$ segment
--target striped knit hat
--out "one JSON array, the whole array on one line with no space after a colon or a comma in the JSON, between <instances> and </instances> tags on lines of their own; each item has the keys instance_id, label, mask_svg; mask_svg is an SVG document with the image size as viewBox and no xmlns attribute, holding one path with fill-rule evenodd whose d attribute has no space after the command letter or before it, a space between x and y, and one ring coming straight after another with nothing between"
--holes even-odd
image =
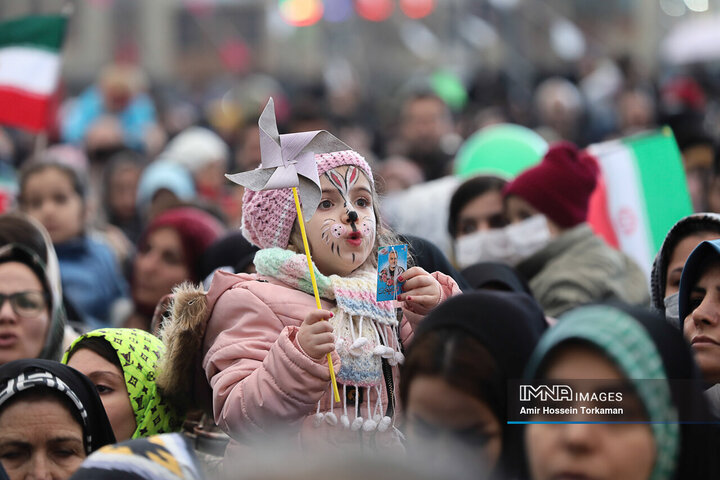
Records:
<instances>
[{"instance_id":1,"label":"striped knit hat","mask_svg":"<svg viewBox=\"0 0 720 480\"><path fill-rule=\"evenodd\" d=\"M297 216L291 188L256 191L246 189L243 198L242 232L246 239L260 248L270 248L274 247L287 248L293 225ZM353 150L335 152L315 155L319 176L337 167L351 165L360 168L367 176L372 187L374 183L371 168L362 156ZM306 223L311 219L305 218Z\"/></svg>"}]
</instances>

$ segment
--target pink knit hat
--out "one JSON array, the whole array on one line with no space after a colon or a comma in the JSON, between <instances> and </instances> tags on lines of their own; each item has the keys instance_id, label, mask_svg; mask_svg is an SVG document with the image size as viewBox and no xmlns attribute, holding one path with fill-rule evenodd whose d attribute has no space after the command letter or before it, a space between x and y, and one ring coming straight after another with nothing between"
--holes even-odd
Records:
<instances>
[{"instance_id":1,"label":"pink knit hat","mask_svg":"<svg viewBox=\"0 0 720 480\"><path fill-rule=\"evenodd\" d=\"M253 244L261 248L270 248L274 247L287 248L292 228L297 216L291 188L255 191L246 188L243 198L242 231L245 238ZM370 167L363 157L353 150L346 150L315 155L319 176L337 167L351 165L360 168L367 176L372 187L374 182Z\"/></svg>"}]
</instances>

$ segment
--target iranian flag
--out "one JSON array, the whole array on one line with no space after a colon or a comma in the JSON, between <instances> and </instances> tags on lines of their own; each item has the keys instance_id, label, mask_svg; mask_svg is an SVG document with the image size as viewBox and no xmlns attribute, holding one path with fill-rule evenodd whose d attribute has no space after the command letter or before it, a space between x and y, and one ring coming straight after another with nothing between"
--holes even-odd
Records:
<instances>
[{"instance_id":1,"label":"iranian flag","mask_svg":"<svg viewBox=\"0 0 720 480\"><path fill-rule=\"evenodd\" d=\"M612 245L628 254L640 265L649 278L654 258L670 229L679 219L692 213L692 206L688 191L680 153L671 130L666 127L661 130L622 139L591 145L588 149L598 160L602 175L590 204L589 222L597 233L601 235Z\"/></svg>"},{"instance_id":2,"label":"iranian flag","mask_svg":"<svg viewBox=\"0 0 720 480\"><path fill-rule=\"evenodd\" d=\"M0 23L0 123L37 132L44 130L48 122L51 97L56 89L60 72L60 51L67 22L66 16L48 16L25 17Z\"/></svg>"}]
</instances>

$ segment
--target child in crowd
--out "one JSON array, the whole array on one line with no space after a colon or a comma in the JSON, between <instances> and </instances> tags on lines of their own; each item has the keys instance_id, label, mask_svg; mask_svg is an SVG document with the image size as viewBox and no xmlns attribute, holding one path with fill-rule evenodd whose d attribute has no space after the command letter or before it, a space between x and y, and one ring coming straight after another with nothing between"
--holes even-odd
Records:
<instances>
[{"instance_id":1,"label":"child in crowd","mask_svg":"<svg viewBox=\"0 0 720 480\"><path fill-rule=\"evenodd\" d=\"M436 305L460 291L455 282L446 275L413 267L403 273L404 289L398 297L403 313L399 321L393 302L376 302L377 246L398 243L380 222L372 171L362 156L351 150L314 155L323 193L317 211L305 224L323 309L317 309L290 188L246 193L243 204L243 234L260 249L254 259L257 274L233 274L217 271L208 292L177 289L172 321L163 332L168 351L160 367L159 383L165 391L183 395L189 389L211 391L215 422L238 442L246 443L278 427L291 428L305 447L316 443L337 446L361 444L382 448L400 446L399 435L393 426L399 377L397 365L403 361L402 346L407 345L418 322ZM341 400L338 404L333 398L326 354L332 353ZM188 371L202 375L188 386ZM196 399L207 407L209 394ZM190 357L191 350L199 352L196 360Z\"/></svg>"},{"instance_id":2,"label":"child in crowd","mask_svg":"<svg viewBox=\"0 0 720 480\"><path fill-rule=\"evenodd\" d=\"M111 248L105 243L89 234L86 229L86 183L78 171L62 163L51 161L32 162L21 172L20 185L20 206L22 210L42 223L50 235L59 260L63 292L90 327L106 325L113 303L127 295L127 286Z\"/></svg>"}]
</instances>

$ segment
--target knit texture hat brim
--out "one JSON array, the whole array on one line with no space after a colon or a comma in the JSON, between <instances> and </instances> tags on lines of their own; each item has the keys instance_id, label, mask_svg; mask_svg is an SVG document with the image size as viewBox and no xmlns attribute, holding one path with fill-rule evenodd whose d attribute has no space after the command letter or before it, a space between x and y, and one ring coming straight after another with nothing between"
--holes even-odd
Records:
<instances>
[{"instance_id":1,"label":"knit texture hat brim","mask_svg":"<svg viewBox=\"0 0 720 480\"><path fill-rule=\"evenodd\" d=\"M242 233L248 241L259 248L287 248L293 226L297 217L291 188L254 191L246 189L243 198ZM374 181L371 168L362 156L352 150L341 151L315 155L319 176L332 169L343 166L354 166L359 168L367 177L374 189ZM311 219L305 218L306 223Z\"/></svg>"}]
</instances>

